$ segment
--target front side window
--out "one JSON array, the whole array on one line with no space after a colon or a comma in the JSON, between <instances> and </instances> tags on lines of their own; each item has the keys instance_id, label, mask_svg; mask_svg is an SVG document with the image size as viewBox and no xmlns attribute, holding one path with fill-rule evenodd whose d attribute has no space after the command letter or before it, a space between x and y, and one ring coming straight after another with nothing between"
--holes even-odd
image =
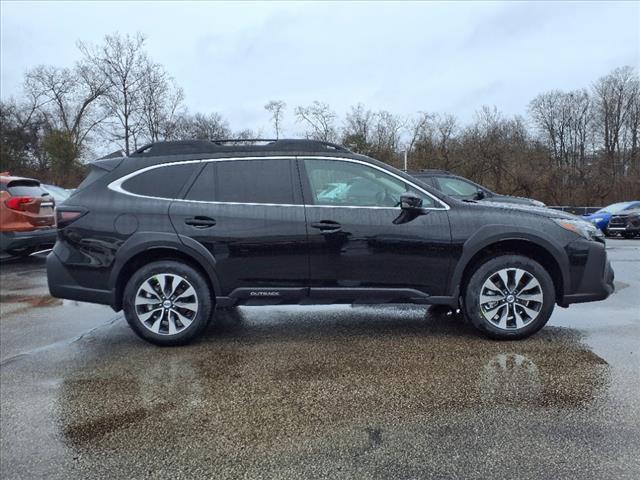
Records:
<instances>
[{"instance_id":1,"label":"front side window","mask_svg":"<svg viewBox=\"0 0 640 480\"><path fill-rule=\"evenodd\" d=\"M456 198L474 198L479 189L477 186L469 182L453 177L438 177L437 180L439 186L439 190L449 196Z\"/></svg>"},{"instance_id":2,"label":"front side window","mask_svg":"<svg viewBox=\"0 0 640 480\"><path fill-rule=\"evenodd\" d=\"M378 169L362 164L336 160L315 160L307 159L304 163L311 192L311 200L314 205L334 206L395 207L399 205L401 195L408 190L416 193L422 197L424 207L434 207L434 202L432 198L419 192L403 181Z\"/></svg>"}]
</instances>

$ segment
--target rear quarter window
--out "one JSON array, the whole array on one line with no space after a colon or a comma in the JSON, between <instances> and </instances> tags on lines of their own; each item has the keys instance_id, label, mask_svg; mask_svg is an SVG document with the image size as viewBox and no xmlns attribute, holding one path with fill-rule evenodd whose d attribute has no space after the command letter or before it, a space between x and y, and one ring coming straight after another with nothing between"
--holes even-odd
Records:
<instances>
[{"instance_id":1,"label":"rear quarter window","mask_svg":"<svg viewBox=\"0 0 640 480\"><path fill-rule=\"evenodd\" d=\"M183 187L199 165L198 163L192 163L188 164L160 166L142 172L123 182L122 189L130 193L144 196L171 199L177 198Z\"/></svg>"}]
</instances>

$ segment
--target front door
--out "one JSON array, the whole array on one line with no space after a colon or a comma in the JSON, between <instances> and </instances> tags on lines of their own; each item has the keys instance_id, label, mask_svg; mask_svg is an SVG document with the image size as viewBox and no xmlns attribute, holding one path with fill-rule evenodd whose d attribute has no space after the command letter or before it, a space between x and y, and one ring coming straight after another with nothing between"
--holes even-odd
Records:
<instances>
[{"instance_id":1,"label":"front door","mask_svg":"<svg viewBox=\"0 0 640 480\"><path fill-rule=\"evenodd\" d=\"M311 296L326 297L328 301L350 301L364 297L386 301L400 297L418 301L428 296L444 295L449 271L451 236L446 206L402 178L380 167L355 160L343 159L300 158L299 163L302 175L309 240ZM400 194L408 190L413 191L422 197L426 213L404 223L393 223L401 212L399 205Z\"/></svg>"}]
</instances>

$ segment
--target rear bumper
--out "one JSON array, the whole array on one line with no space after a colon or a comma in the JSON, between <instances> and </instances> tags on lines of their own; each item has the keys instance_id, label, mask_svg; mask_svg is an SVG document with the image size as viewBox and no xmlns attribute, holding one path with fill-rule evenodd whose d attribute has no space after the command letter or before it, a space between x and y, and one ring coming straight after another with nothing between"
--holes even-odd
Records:
<instances>
[{"instance_id":1,"label":"rear bumper","mask_svg":"<svg viewBox=\"0 0 640 480\"><path fill-rule=\"evenodd\" d=\"M581 264L581 274L575 289L562 297L562 301L558 303L564 307L574 303L580 303L604 300L614 292L614 272L607 257L604 245L597 242L590 242L586 243L582 241L580 247L587 245L585 255L581 257L587 259L583 266Z\"/></svg>"},{"instance_id":2,"label":"rear bumper","mask_svg":"<svg viewBox=\"0 0 640 480\"><path fill-rule=\"evenodd\" d=\"M64 265L56 253L53 250L47 257L47 275L48 285L50 293L53 297L114 306L112 291L87 288L79 285L67 268Z\"/></svg>"},{"instance_id":3,"label":"rear bumper","mask_svg":"<svg viewBox=\"0 0 640 480\"><path fill-rule=\"evenodd\" d=\"M34 247L40 247L45 248L52 247L56 241L57 232L55 228L48 228L30 231L18 232L0 232L0 251L13 250Z\"/></svg>"}]
</instances>

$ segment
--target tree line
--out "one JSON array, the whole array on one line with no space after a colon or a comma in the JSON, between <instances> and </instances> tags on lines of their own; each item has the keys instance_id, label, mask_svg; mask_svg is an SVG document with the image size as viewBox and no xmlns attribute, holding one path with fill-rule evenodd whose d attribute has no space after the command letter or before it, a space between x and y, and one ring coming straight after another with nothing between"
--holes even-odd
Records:
<instances>
[{"instance_id":1,"label":"tree line","mask_svg":"<svg viewBox=\"0 0 640 480\"><path fill-rule=\"evenodd\" d=\"M374 111L361 104L351 106L342 118L328 104L318 101L292 109L298 136L340 143L359 153L366 154L401 168L406 154L409 169L435 168L456 172L501 193L533 197L554 205L600 205L615 201L640 198L640 80L636 69L627 66L615 69L587 87L573 91L554 90L542 93L532 99L524 115L506 116L495 107L482 106L471 121L463 124L452 114L422 111L410 116L398 115L388 111ZM75 187L85 174L85 163L108 146L118 145L126 155L147 143L163 140L192 139L255 138L261 133L246 129L236 132L218 112L189 112L185 105L184 92L162 65L153 61L146 51L144 35L106 35L101 44L77 43L79 59L71 69L42 64L26 72L21 97L2 100L0 104L1 170L14 174L32 176L67 187ZM270 119L270 129L277 138L282 137L287 105L283 100L271 100L264 107Z\"/></svg>"}]
</instances>

